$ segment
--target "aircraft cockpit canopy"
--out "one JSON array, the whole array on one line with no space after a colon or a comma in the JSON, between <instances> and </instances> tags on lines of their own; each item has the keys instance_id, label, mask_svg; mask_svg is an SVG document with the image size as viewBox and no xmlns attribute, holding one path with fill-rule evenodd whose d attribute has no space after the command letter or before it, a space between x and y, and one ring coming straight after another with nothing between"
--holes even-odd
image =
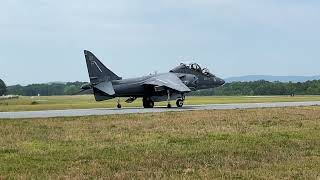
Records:
<instances>
[{"instance_id":1,"label":"aircraft cockpit canopy","mask_svg":"<svg viewBox=\"0 0 320 180\"><path fill-rule=\"evenodd\" d=\"M192 71L196 71L210 77L215 77L209 70L208 68L201 68L201 66L199 64L195 63L187 64L181 63L179 67L178 67L174 70L172 71L176 71L180 69L182 70L183 69L188 69Z\"/></svg>"}]
</instances>

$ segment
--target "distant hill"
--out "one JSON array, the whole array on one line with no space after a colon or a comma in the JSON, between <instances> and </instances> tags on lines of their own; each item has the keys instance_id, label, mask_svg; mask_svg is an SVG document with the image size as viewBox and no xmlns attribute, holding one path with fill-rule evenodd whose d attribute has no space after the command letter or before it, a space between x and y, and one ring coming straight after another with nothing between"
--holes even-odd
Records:
<instances>
[{"instance_id":1,"label":"distant hill","mask_svg":"<svg viewBox=\"0 0 320 180\"><path fill-rule=\"evenodd\" d=\"M253 81L264 80L272 82L276 81L285 82L305 82L311 80L320 80L320 75L318 76L277 76L259 75L247 75L249 76L244 76L225 78L226 82L248 82Z\"/></svg>"}]
</instances>

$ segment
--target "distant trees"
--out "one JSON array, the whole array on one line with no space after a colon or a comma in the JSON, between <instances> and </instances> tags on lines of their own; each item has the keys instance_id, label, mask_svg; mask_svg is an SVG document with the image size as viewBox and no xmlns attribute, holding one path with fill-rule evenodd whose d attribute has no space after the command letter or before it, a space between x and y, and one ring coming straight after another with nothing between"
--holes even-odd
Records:
<instances>
[{"instance_id":1,"label":"distant trees","mask_svg":"<svg viewBox=\"0 0 320 180\"><path fill-rule=\"evenodd\" d=\"M204 90L193 92L187 95L204 96L210 96L214 95L219 96L232 96L237 95L248 96L271 95L290 95L294 94L299 95L320 95L320 80L309 81L302 83L294 83L272 82L261 80L260 81L250 82L238 82L228 83L221 87L213 89ZM6 91L10 94L28 96L37 96L39 93L41 96L64 95L71 95L77 93L80 89L82 85L86 84L86 82L72 82L68 83L63 83L41 84L34 84L26 86L14 85L16 86L9 86ZM4 91L0 89L0 94Z\"/></svg>"},{"instance_id":2,"label":"distant trees","mask_svg":"<svg viewBox=\"0 0 320 180\"><path fill-rule=\"evenodd\" d=\"M301 95L320 95L320 80L309 81L302 83L296 83L288 82L290 83L276 82L271 82L260 80L261 81L249 82L238 82L228 83L221 87L215 89L211 89L192 92L191 95L208 96L215 95L219 96L224 95L228 96L235 95L253 96L262 95L290 95L294 94Z\"/></svg>"},{"instance_id":3,"label":"distant trees","mask_svg":"<svg viewBox=\"0 0 320 180\"><path fill-rule=\"evenodd\" d=\"M8 87L8 91L10 94L26 96L36 96L39 94L42 96L64 95L71 95L76 93L81 90L80 89L83 84L87 84L84 82L75 82L71 83L61 83L41 84L34 84L26 86L17 85Z\"/></svg>"},{"instance_id":4,"label":"distant trees","mask_svg":"<svg viewBox=\"0 0 320 180\"><path fill-rule=\"evenodd\" d=\"M72 95L80 91L79 87L78 87L75 85L69 85L71 86L66 86L64 89L64 94L67 95Z\"/></svg>"},{"instance_id":5,"label":"distant trees","mask_svg":"<svg viewBox=\"0 0 320 180\"><path fill-rule=\"evenodd\" d=\"M5 93L6 95L7 89L6 85L2 79L0 79L0 96L4 95Z\"/></svg>"}]
</instances>

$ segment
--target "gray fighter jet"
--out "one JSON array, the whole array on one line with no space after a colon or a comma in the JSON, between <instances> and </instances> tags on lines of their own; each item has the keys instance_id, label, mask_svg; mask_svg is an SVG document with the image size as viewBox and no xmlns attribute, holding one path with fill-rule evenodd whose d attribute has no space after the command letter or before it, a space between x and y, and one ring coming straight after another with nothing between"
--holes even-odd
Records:
<instances>
[{"instance_id":1,"label":"gray fighter jet","mask_svg":"<svg viewBox=\"0 0 320 180\"><path fill-rule=\"evenodd\" d=\"M154 102L168 101L168 108L172 107L170 101L175 100L177 107L181 107L184 105L185 95L190 92L202 89L214 88L221 86L226 82L222 79L217 77L209 72L206 68L202 69L199 65L195 63L190 65L182 64L174 69L167 73L157 74L136 78L124 79L118 76L101 63L95 55L89 51L85 50L84 52L88 70L90 81L90 83L81 87L82 91L93 90L94 96L96 101L102 101L114 98L118 98L117 107L121 109L120 97L127 97L126 103L132 103L138 98L143 98L143 108L154 108Z\"/></svg>"}]
</instances>

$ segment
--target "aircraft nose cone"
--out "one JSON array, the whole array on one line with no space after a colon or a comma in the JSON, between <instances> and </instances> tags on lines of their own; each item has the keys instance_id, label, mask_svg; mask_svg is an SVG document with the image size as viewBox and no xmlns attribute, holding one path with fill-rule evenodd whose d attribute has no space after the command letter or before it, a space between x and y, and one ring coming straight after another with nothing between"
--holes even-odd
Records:
<instances>
[{"instance_id":1,"label":"aircraft nose cone","mask_svg":"<svg viewBox=\"0 0 320 180\"><path fill-rule=\"evenodd\" d=\"M221 85L224 85L225 84L225 80L221 79Z\"/></svg>"},{"instance_id":2,"label":"aircraft nose cone","mask_svg":"<svg viewBox=\"0 0 320 180\"><path fill-rule=\"evenodd\" d=\"M218 80L218 84L221 86L225 84L225 81L223 79L219 78Z\"/></svg>"}]
</instances>

